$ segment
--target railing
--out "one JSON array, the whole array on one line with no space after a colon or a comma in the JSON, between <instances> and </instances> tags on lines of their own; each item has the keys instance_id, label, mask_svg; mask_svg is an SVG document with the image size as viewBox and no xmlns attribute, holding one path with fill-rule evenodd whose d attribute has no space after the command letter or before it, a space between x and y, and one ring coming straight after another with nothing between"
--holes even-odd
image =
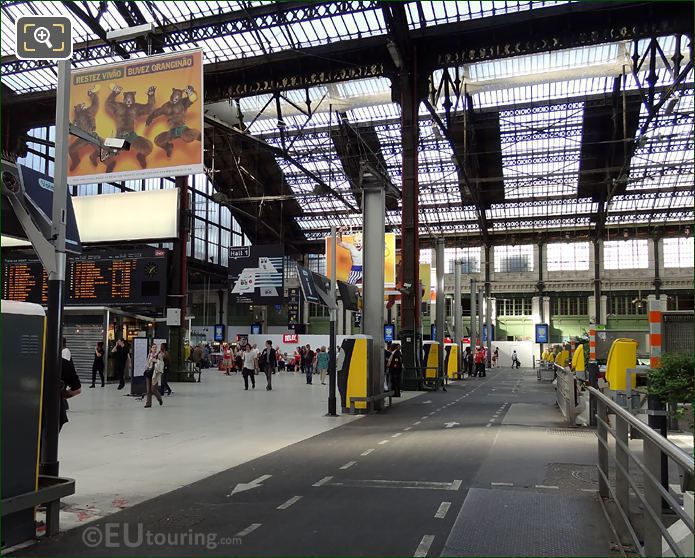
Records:
<instances>
[{"instance_id":1,"label":"railing","mask_svg":"<svg viewBox=\"0 0 695 558\"><path fill-rule=\"evenodd\" d=\"M663 507L668 506L690 531L694 533L693 519L687 515L666 486L662 486L662 455L680 468L686 478L692 479L695 468L692 457L596 389L589 386L590 396L596 401L597 413L599 492L603 499L612 498L615 504L635 547L641 556L662 557L662 537L676 556L686 556L665 525L663 518ZM631 490L641 503L645 514L639 529L630 509L630 494ZM643 441L643 460L639 459L629 447L629 429L637 432ZM631 462L643 473L643 493L639 488L634 477L630 474ZM609 456L615 464L615 478L614 486L610 484ZM608 434L614 438L614 455L611 456ZM615 416L615 429L609 423L608 414Z\"/></svg>"},{"instance_id":2,"label":"railing","mask_svg":"<svg viewBox=\"0 0 695 558\"><path fill-rule=\"evenodd\" d=\"M553 368L557 378L556 393L556 401L569 426L574 426L576 422L578 401L577 382L575 375L569 368L565 368L553 363Z\"/></svg>"},{"instance_id":3,"label":"railing","mask_svg":"<svg viewBox=\"0 0 695 558\"><path fill-rule=\"evenodd\" d=\"M537 372L537 377L538 381L553 381L555 376L554 369L554 364L544 360L540 360L538 365Z\"/></svg>"}]
</instances>

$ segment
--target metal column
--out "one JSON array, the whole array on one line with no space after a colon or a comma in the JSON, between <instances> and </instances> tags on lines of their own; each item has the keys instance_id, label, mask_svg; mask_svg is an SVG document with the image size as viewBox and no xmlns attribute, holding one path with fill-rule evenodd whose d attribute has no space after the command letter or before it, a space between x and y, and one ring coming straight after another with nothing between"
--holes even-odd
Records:
<instances>
[{"instance_id":1,"label":"metal column","mask_svg":"<svg viewBox=\"0 0 695 558\"><path fill-rule=\"evenodd\" d=\"M43 390L43 412L45 417L41 451L41 470L43 474L55 476L59 475L58 446L58 439L60 427L60 413L62 361L61 356L62 342L63 313L65 294L65 278L66 256L65 247L67 194L67 148L69 137L69 116L70 112L69 95L71 72L70 60L58 61L58 77L56 99L56 128L54 184L52 214L52 243L55 250L56 273L50 273L48 279L48 302L47 317L45 370ZM47 519L51 526L57 525L57 508L55 515Z\"/></svg>"},{"instance_id":2,"label":"metal column","mask_svg":"<svg viewBox=\"0 0 695 558\"><path fill-rule=\"evenodd\" d=\"M365 174L362 181L363 191L363 220L364 224L363 239L364 262L363 277L363 313L362 332L373 337L371 361L368 383L368 394L375 395L383 392L384 380L384 342L383 338L384 306L384 267L385 247L384 242L385 220L385 193L383 184L378 180ZM375 403L374 408L379 410L383 405L383 400Z\"/></svg>"},{"instance_id":3,"label":"metal column","mask_svg":"<svg viewBox=\"0 0 695 558\"><path fill-rule=\"evenodd\" d=\"M486 281L486 287L485 320L485 324L487 340L486 342L487 352L487 367L490 368L491 366L492 350L491 351L492 343L492 336L491 315L492 317L490 298L490 283Z\"/></svg>"},{"instance_id":4,"label":"metal column","mask_svg":"<svg viewBox=\"0 0 695 558\"><path fill-rule=\"evenodd\" d=\"M337 380L336 359L336 332L337 312L336 289L336 271L337 248L336 227L332 225L331 230L330 252L331 258L331 288L330 299L331 305L330 310L330 328L329 351L329 383L328 416L337 416L336 389Z\"/></svg>"},{"instance_id":5,"label":"metal column","mask_svg":"<svg viewBox=\"0 0 695 558\"><path fill-rule=\"evenodd\" d=\"M445 262L444 261L444 251L445 245L444 238L437 238L436 243L435 262L436 268L436 340L439 344L438 353L439 351L439 376L443 375L444 347L445 314L444 273Z\"/></svg>"},{"instance_id":6,"label":"metal column","mask_svg":"<svg viewBox=\"0 0 695 558\"><path fill-rule=\"evenodd\" d=\"M483 333L484 311L484 291L481 287L478 292L478 306L477 310L478 312L478 332L480 339L480 346L483 347Z\"/></svg>"},{"instance_id":7,"label":"metal column","mask_svg":"<svg viewBox=\"0 0 695 558\"><path fill-rule=\"evenodd\" d=\"M490 256L491 248L490 244L484 244L485 258L485 283L484 287L485 305L484 309L485 313L485 328L487 341L486 343L487 351L486 364L487 368L491 368L491 360L492 356L491 349L491 307L490 303L491 289L490 264ZM483 307L481 306L480 311L482 316L483 311ZM481 345L483 345L482 334L481 335Z\"/></svg>"},{"instance_id":8,"label":"metal column","mask_svg":"<svg viewBox=\"0 0 695 558\"><path fill-rule=\"evenodd\" d=\"M457 369L461 372L462 353L463 353L461 345L462 333L462 321L461 298L461 262L456 260L454 268L454 300L453 304L454 308L454 341L458 347L458 358Z\"/></svg>"},{"instance_id":9,"label":"metal column","mask_svg":"<svg viewBox=\"0 0 695 558\"><path fill-rule=\"evenodd\" d=\"M598 239L594 241L594 287L595 309L595 323L598 324L604 323L601 320L601 290L600 267L600 242Z\"/></svg>"},{"instance_id":10,"label":"metal column","mask_svg":"<svg viewBox=\"0 0 695 558\"><path fill-rule=\"evenodd\" d=\"M470 339L469 343L472 351L475 348L477 335L476 330L476 326L477 286L477 282L475 279L471 279L470 288L470 331L469 335Z\"/></svg>"},{"instance_id":11,"label":"metal column","mask_svg":"<svg viewBox=\"0 0 695 558\"><path fill-rule=\"evenodd\" d=\"M420 297L419 258L419 196L418 173L418 146L419 132L417 83L418 79L417 72L414 67L411 71L401 70L399 78L401 105L401 133L402 155L402 248L401 252L402 272L402 281L405 288L401 296L401 315L400 334L404 367L402 384L404 389L414 390L419 388L415 367L419 366L420 334L420 321L421 307L418 301Z\"/></svg>"}]
</instances>

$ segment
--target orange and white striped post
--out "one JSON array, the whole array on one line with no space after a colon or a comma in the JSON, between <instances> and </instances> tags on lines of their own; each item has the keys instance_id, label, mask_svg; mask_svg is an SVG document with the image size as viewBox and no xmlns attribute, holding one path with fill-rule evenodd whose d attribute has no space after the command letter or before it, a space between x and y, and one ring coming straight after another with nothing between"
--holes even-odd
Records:
<instances>
[{"instance_id":1,"label":"orange and white striped post","mask_svg":"<svg viewBox=\"0 0 695 558\"><path fill-rule=\"evenodd\" d=\"M648 304L649 336L650 348L650 369L660 368L661 364L662 340L662 315L661 304L659 300L649 299Z\"/></svg>"},{"instance_id":2,"label":"orange and white striped post","mask_svg":"<svg viewBox=\"0 0 695 558\"><path fill-rule=\"evenodd\" d=\"M596 329L589 329L589 363L596 363Z\"/></svg>"}]
</instances>

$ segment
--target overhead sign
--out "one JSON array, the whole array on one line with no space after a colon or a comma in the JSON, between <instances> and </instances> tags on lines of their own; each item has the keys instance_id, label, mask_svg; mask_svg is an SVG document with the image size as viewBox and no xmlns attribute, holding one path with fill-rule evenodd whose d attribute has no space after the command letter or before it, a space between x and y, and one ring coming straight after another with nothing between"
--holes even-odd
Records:
<instances>
[{"instance_id":1,"label":"overhead sign","mask_svg":"<svg viewBox=\"0 0 695 558\"><path fill-rule=\"evenodd\" d=\"M384 339L385 343L391 343L394 341L395 333L395 325L391 324L387 324L385 325L384 326Z\"/></svg>"},{"instance_id":2,"label":"overhead sign","mask_svg":"<svg viewBox=\"0 0 695 558\"><path fill-rule=\"evenodd\" d=\"M293 330L300 322L300 288L288 288L288 329Z\"/></svg>"},{"instance_id":3,"label":"overhead sign","mask_svg":"<svg viewBox=\"0 0 695 558\"><path fill-rule=\"evenodd\" d=\"M71 123L82 130L101 139L118 137L129 144L129 151L119 151L107 158L95 144L72 135L68 147L68 184L85 184L147 178L196 174L203 172L203 50L196 49L73 70L70 91Z\"/></svg>"},{"instance_id":4,"label":"overhead sign","mask_svg":"<svg viewBox=\"0 0 695 558\"><path fill-rule=\"evenodd\" d=\"M168 251L159 249L146 248L139 250L89 250L80 255L69 256L66 267L66 305L92 305L99 304L124 306L135 305L162 306L166 303L167 285ZM35 255L25 257L15 256L3 259L2 299L47 304L48 277Z\"/></svg>"},{"instance_id":5,"label":"overhead sign","mask_svg":"<svg viewBox=\"0 0 695 558\"><path fill-rule=\"evenodd\" d=\"M52 214L54 185L52 177L25 166L2 160L2 180L4 185L8 180L13 181L18 180L24 192L23 200L27 202L25 206L39 229L47 240L52 234ZM27 235L10 204L3 198L1 222L3 235L9 235L3 238L3 247L18 246L32 246L26 239ZM73 199L68 192L66 204L66 252L79 254L82 250L81 239L73 205Z\"/></svg>"},{"instance_id":6,"label":"overhead sign","mask_svg":"<svg viewBox=\"0 0 695 558\"><path fill-rule=\"evenodd\" d=\"M258 304L269 305L282 304L284 300L284 247L280 244L274 245L259 245L230 248L229 257L229 276L231 287L231 296L234 302L244 304Z\"/></svg>"},{"instance_id":7,"label":"overhead sign","mask_svg":"<svg viewBox=\"0 0 695 558\"><path fill-rule=\"evenodd\" d=\"M302 266L297 265L297 272L303 296L308 303L321 304L322 300L319 296L314 283L312 272L308 269Z\"/></svg>"},{"instance_id":8,"label":"overhead sign","mask_svg":"<svg viewBox=\"0 0 695 558\"><path fill-rule=\"evenodd\" d=\"M350 235L343 235L337 243L336 274L338 280L355 285L362 285L363 271L363 238L361 232ZM396 276L396 242L394 233L385 233L384 238L385 249L384 270L384 287L389 288L395 288ZM332 261L330 249L331 237L326 237L325 241L327 261L327 270L331 270Z\"/></svg>"},{"instance_id":9,"label":"overhead sign","mask_svg":"<svg viewBox=\"0 0 695 558\"><path fill-rule=\"evenodd\" d=\"M225 336L225 325L223 324L216 324L214 327L214 341L219 342L223 341Z\"/></svg>"},{"instance_id":10,"label":"overhead sign","mask_svg":"<svg viewBox=\"0 0 695 558\"><path fill-rule=\"evenodd\" d=\"M535 343L549 343L549 324L535 324Z\"/></svg>"},{"instance_id":11,"label":"overhead sign","mask_svg":"<svg viewBox=\"0 0 695 558\"><path fill-rule=\"evenodd\" d=\"M297 265L297 270L301 288L305 299L308 303L320 304L326 306L330 306L330 281L327 277L309 270L301 266Z\"/></svg>"}]
</instances>

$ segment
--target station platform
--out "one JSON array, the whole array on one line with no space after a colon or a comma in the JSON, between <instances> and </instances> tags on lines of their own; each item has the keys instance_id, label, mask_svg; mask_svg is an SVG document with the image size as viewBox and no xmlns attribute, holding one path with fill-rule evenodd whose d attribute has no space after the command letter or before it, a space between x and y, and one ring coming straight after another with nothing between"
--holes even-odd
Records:
<instances>
[{"instance_id":1,"label":"station platform","mask_svg":"<svg viewBox=\"0 0 695 558\"><path fill-rule=\"evenodd\" d=\"M300 374L277 374L273 392L266 392L260 380L255 392L244 392L240 377L220 377L213 371L200 384L172 385L177 392L161 408L145 409L108 388L78 399L62 435L62 473L77 477L77 493L71 502L106 501L115 494L128 495L121 511L84 518L83 524L14 554L25 556L184 556L188 555L291 556L349 555L384 556L612 556L612 540L597 494L596 439L591 431L566 428L554 403L554 386L537 382L534 370L490 369L486 378L472 378L450 384L446 391L418 393L375 416L324 418L326 386L307 386Z\"/></svg>"}]
</instances>

